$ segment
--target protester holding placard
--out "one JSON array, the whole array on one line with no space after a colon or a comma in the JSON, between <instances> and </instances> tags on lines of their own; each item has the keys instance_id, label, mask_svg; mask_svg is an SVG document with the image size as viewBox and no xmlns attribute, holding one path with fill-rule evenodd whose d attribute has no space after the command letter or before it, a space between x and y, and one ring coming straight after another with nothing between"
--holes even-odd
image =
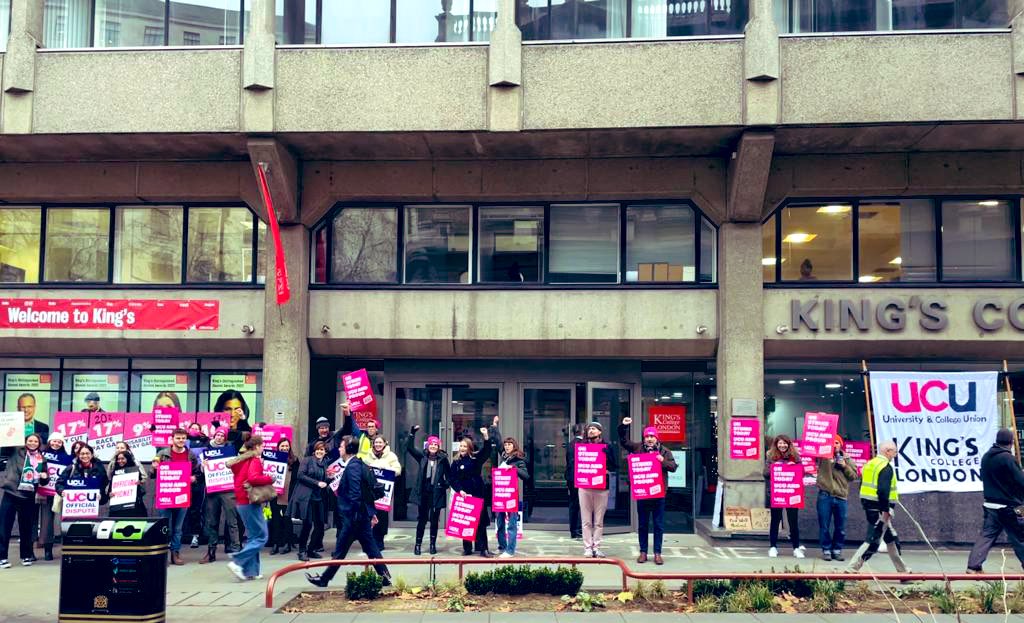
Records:
<instances>
[{"instance_id":1,"label":"protester holding placard","mask_svg":"<svg viewBox=\"0 0 1024 623\"><path fill-rule=\"evenodd\" d=\"M61 472L71 463L72 458L65 448L64 436L57 431L50 435L43 453L47 463L48 472L50 477L48 481L37 489L37 502L39 502L40 515L38 540L44 549L44 560L53 561L52 549L56 534L60 529L59 512L60 497L56 495L56 484Z\"/></svg>"},{"instance_id":2,"label":"protester holding placard","mask_svg":"<svg viewBox=\"0 0 1024 623\"><path fill-rule=\"evenodd\" d=\"M648 540L649 528L653 525L654 559L655 565L663 565L662 548L664 529L665 496L663 489L660 497L636 500L639 523L638 532L640 553L637 559L637 563L645 563L648 559ZM672 451L662 446L659 440L657 428L650 426L645 428L640 442L629 440L629 428L633 421L631 417L625 417L618 429L620 443L629 453L656 453L657 459L661 464L663 488L668 481L668 474L676 471L678 467Z\"/></svg>"},{"instance_id":3,"label":"protester holding placard","mask_svg":"<svg viewBox=\"0 0 1024 623\"><path fill-rule=\"evenodd\" d=\"M195 483L202 475L202 467L196 455L190 452L186 445L187 437L187 431L178 427L172 432L171 446L160 450L152 462L153 474L155 479L159 465L164 462L180 463L185 462L190 465L190 482ZM167 518L170 529L170 559L172 565L184 565L185 563L180 554L183 527L189 508L158 508L158 516Z\"/></svg>"},{"instance_id":4,"label":"protester holding placard","mask_svg":"<svg viewBox=\"0 0 1024 623\"><path fill-rule=\"evenodd\" d=\"M793 557L800 559L805 558L804 547L800 545L798 515L798 508L793 507L785 508L777 508L773 506L770 511L769 541L770 539L769 557L778 557L777 543L784 510L789 530L789 534L793 549ZM791 439L785 435L778 435L774 439L767 454L767 458L763 472L765 478L770 483L773 463L787 463L800 465L800 457Z\"/></svg>"},{"instance_id":5,"label":"protester holding placard","mask_svg":"<svg viewBox=\"0 0 1024 623\"><path fill-rule=\"evenodd\" d=\"M226 463L227 459L237 454L234 446L228 443L227 438L229 430L226 426L218 426L207 448L203 452L204 483L206 487L204 507L204 529L207 541L207 551L200 560L199 564L215 563L217 546L223 533L222 524L226 525L228 537L224 543L224 554L230 554L241 550L239 531L238 518L233 490L233 475Z\"/></svg>"},{"instance_id":6,"label":"protester holding placard","mask_svg":"<svg viewBox=\"0 0 1024 623\"><path fill-rule=\"evenodd\" d=\"M362 459L369 467L392 471L396 478L402 473L402 466L397 456L388 446L387 440L383 436L378 434L373 440L373 446L368 456ZM390 511L378 508L376 512L377 522L373 527L373 533L379 549L385 551L384 539L388 532L389 523L388 516Z\"/></svg>"},{"instance_id":7,"label":"protester holding placard","mask_svg":"<svg viewBox=\"0 0 1024 623\"><path fill-rule=\"evenodd\" d=\"M571 437L565 442L566 454L566 467L564 476L566 481L566 485L569 503L569 526L570 538L577 540L582 540L582 518L579 503L580 498L575 482L573 457L575 444L584 442L584 427L582 423L573 424Z\"/></svg>"},{"instance_id":8,"label":"protester holding placard","mask_svg":"<svg viewBox=\"0 0 1024 623\"><path fill-rule=\"evenodd\" d=\"M411 496L411 501L418 506L418 510L414 554L420 556L424 531L428 520L430 524L430 539L429 554L437 554L436 543L441 511L446 505L450 473L449 457L441 448L441 441L439 437L432 435L427 438L425 452L415 448L416 434L420 427L414 424L408 437L406 450L419 464L418 479Z\"/></svg>"},{"instance_id":9,"label":"protester holding placard","mask_svg":"<svg viewBox=\"0 0 1024 623\"><path fill-rule=\"evenodd\" d=\"M140 468L133 455L128 449L116 453L108 468L108 475L109 479L107 493L110 502L109 517L147 517L147 510L144 503L146 476L145 470ZM130 482L134 492L128 490Z\"/></svg>"},{"instance_id":10,"label":"protester holding placard","mask_svg":"<svg viewBox=\"0 0 1024 623\"><path fill-rule=\"evenodd\" d=\"M251 433L251 427L249 423L250 411L243 395L238 390L226 390L217 397L213 411L222 414L225 418L224 422L229 428L228 440L238 451ZM214 426L220 426L217 421Z\"/></svg>"},{"instance_id":11,"label":"protester holding placard","mask_svg":"<svg viewBox=\"0 0 1024 623\"><path fill-rule=\"evenodd\" d=\"M287 513L289 497L296 483L296 475L299 465L299 459L292 451L291 441L286 436L276 443L277 451L287 455L284 488L269 504L271 514L270 523L270 541L272 545L271 555L291 553L294 534L290 518Z\"/></svg>"},{"instance_id":12,"label":"protester holding placard","mask_svg":"<svg viewBox=\"0 0 1024 623\"><path fill-rule=\"evenodd\" d=\"M618 449L603 441L603 425L597 421L592 421L586 427L586 440L582 442L574 441L570 455L572 462L571 471L574 475L578 492L583 530L584 557L606 557L600 547L603 535L603 523L608 504L610 475L618 472ZM586 484L578 480L579 465L578 454L580 446L585 444L600 446L599 452L604 454L605 464L599 476L603 476L600 485L594 486L591 478Z\"/></svg>"},{"instance_id":13,"label":"protester holding placard","mask_svg":"<svg viewBox=\"0 0 1024 623\"><path fill-rule=\"evenodd\" d=\"M515 475L510 485L515 487L515 508L507 508L501 511L496 510L496 531L500 558L510 558L515 556L518 539L518 520L522 505L519 494L523 491L521 484L525 484L529 479L529 473L524 454L517 441L512 437L507 437L502 442L502 446L495 462L497 470L513 470ZM491 436L496 439L501 439L501 435L498 425L500 421L496 415L491 430ZM496 476L492 476L492 487L498 487ZM497 500L492 494L492 504L497 505Z\"/></svg>"},{"instance_id":14,"label":"protester holding placard","mask_svg":"<svg viewBox=\"0 0 1024 623\"><path fill-rule=\"evenodd\" d=\"M95 482L97 489L100 493L99 506L107 503L106 493L107 489L107 474L102 463L96 459L93 448L85 442L76 442L73 447L75 459L59 476L55 493L63 497L71 479L77 480Z\"/></svg>"},{"instance_id":15,"label":"protester holding placard","mask_svg":"<svg viewBox=\"0 0 1024 623\"><path fill-rule=\"evenodd\" d=\"M47 482L49 478L46 462L41 452L42 440L40 435L33 433L25 438L24 445L18 449L10 456L0 484L3 494L0 500L0 568L9 568L8 555L9 543L16 517L18 522L20 558L22 566L31 566L36 560L33 551L33 538L38 510L36 502L36 490L39 485Z\"/></svg>"},{"instance_id":16,"label":"protester holding placard","mask_svg":"<svg viewBox=\"0 0 1024 623\"><path fill-rule=\"evenodd\" d=\"M829 458L817 458L816 484L818 488L817 511L819 526L819 542L824 560L844 561L842 553L846 535L845 529L847 518L847 500L849 492L849 483L858 479L858 474L852 461L845 453L845 442L837 433L833 440L833 456Z\"/></svg>"},{"instance_id":17,"label":"protester holding placard","mask_svg":"<svg viewBox=\"0 0 1024 623\"><path fill-rule=\"evenodd\" d=\"M325 494L328 490L327 465L327 450L325 442L317 441L311 456L304 457L301 461L296 476L294 489L291 494L288 507L288 517L302 521L302 527L298 539L298 559L305 562L310 558L322 558L319 554L309 548L310 544L322 542L326 519Z\"/></svg>"},{"instance_id":18,"label":"protester holding placard","mask_svg":"<svg viewBox=\"0 0 1024 623\"><path fill-rule=\"evenodd\" d=\"M452 491L479 498L485 498L485 490L482 472L484 464L491 458L492 446L489 429L483 426L480 431L484 439L483 447L478 451L472 439L466 436L459 441L459 452L451 463L450 482ZM474 541L463 539L463 555L471 555L475 549L481 557L488 558L492 556L489 550L486 529L490 522L486 507L481 513Z\"/></svg>"}]
</instances>

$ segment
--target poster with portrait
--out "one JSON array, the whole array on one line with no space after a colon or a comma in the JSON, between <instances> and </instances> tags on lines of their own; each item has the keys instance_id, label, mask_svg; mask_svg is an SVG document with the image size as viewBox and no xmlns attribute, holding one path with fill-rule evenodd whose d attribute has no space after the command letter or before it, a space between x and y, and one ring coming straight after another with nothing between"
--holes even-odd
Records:
<instances>
[{"instance_id":1,"label":"poster with portrait","mask_svg":"<svg viewBox=\"0 0 1024 623\"><path fill-rule=\"evenodd\" d=\"M68 406L68 411L122 412L126 411L127 373L104 373L73 373L72 378L71 402Z\"/></svg>"},{"instance_id":2,"label":"poster with portrait","mask_svg":"<svg viewBox=\"0 0 1024 623\"><path fill-rule=\"evenodd\" d=\"M225 391L234 390L241 393L249 410L249 421L250 425L262 420L258 408L257 399L259 392L259 374L248 372L211 373L209 377L209 401L208 410L212 412L217 411L216 404L219 396Z\"/></svg>"},{"instance_id":3,"label":"poster with portrait","mask_svg":"<svg viewBox=\"0 0 1024 623\"><path fill-rule=\"evenodd\" d=\"M7 373L4 380L5 394L4 411L20 411L27 409L32 412L33 419L52 426L52 416L55 410L53 407L55 403L51 392L55 392L55 374L48 372L38 373Z\"/></svg>"},{"instance_id":4,"label":"poster with portrait","mask_svg":"<svg viewBox=\"0 0 1024 623\"><path fill-rule=\"evenodd\" d=\"M139 382L139 395L140 399L139 410L143 412L152 412L153 408L160 406L165 407L176 407L182 412L189 411L192 405L188 405L188 400L190 385L190 374L186 373L145 373L140 375Z\"/></svg>"}]
</instances>

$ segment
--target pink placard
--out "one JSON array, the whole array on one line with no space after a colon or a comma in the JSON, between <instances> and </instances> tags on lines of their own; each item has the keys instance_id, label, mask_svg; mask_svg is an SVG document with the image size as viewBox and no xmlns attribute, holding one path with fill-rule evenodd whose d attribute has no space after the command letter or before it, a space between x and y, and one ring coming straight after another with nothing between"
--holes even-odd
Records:
<instances>
[{"instance_id":1,"label":"pink placard","mask_svg":"<svg viewBox=\"0 0 1024 623\"><path fill-rule=\"evenodd\" d=\"M165 461L158 465L157 472L155 498L155 507L158 509L185 508L189 507L191 500L191 461Z\"/></svg>"},{"instance_id":2,"label":"pink placard","mask_svg":"<svg viewBox=\"0 0 1024 623\"><path fill-rule=\"evenodd\" d=\"M156 447L166 447L170 445L173 431L177 428L179 423L181 414L178 410L172 407L155 407L152 413L152 424L154 428L152 435L152 444Z\"/></svg>"},{"instance_id":3,"label":"pink placard","mask_svg":"<svg viewBox=\"0 0 1024 623\"><path fill-rule=\"evenodd\" d=\"M375 418L377 413L377 405L366 369L362 369L342 375L342 387L357 423L361 429L365 430L367 422Z\"/></svg>"},{"instance_id":4,"label":"pink placard","mask_svg":"<svg viewBox=\"0 0 1024 623\"><path fill-rule=\"evenodd\" d=\"M834 452L833 441L838 429L838 414L807 412L805 414L803 434L801 446L801 455L817 458L831 458Z\"/></svg>"},{"instance_id":5,"label":"pink placard","mask_svg":"<svg viewBox=\"0 0 1024 623\"><path fill-rule=\"evenodd\" d=\"M771 466L770 507L775 508L803 508L804 504L804 467L796 463L775 462Z\"/></svg>"},{"instance_id":6,"label":"pink placard","mask_svg":"<svg viewBox=\"0 0 1024 623\"><path fill-rule=\"evenodd\" d=\"M658 459L659 452L631 454L628 457L628 464L631 493L633 500L664 498L666 494L662 464Z\"/></svg>"},{"instance_id":7,"label":"pink placard","mask_svg":"<svg viewBox=\"0 0 1024 623\"><path fill-rule=\"evenodd\" d=\"M89 430L89 443L93 448L97 458L102 461L109 462L113 458L117 443L124 440L124 422L125 414L117 412L97 412L91 414Z\"/></svg>"},{"instance_id":8,"label":"pink placard","mask_svg":"<svg viewBox=\"0 0 1024 623\"><path fill-rule=\"evenodd\" d=\"M864 441L847 441L845 444L845 452L847 456L854 464L857 470L858 474L860 474L864 466L870 459L872 455L870 442Z\"/></svg>"},{"instance_id":9,"label":"pink placard","mask_svg":"<svg viewBox=\"0 0 1024 623\"><path fill-rule=\"evenodd\" d=\"M293 428L287 425L265 424L257 424L253 429L253 434L258 435L262 437L266 448L276 450L278 445L283 438L287 438L293 447L294 451L294 445Z\"/></svg>"},{"instance_id":10,"label":"pink placard","mask_svg":"<svg viewBox=\"0 0 1024 623\"><path fill-rule=\"evenodd\" d=\"M576 487L582 489L604 489L607 485L607 457L605 451L607 444L596 444L579 443L575 444L574 482Z\"/></svg>"},{"instance_id":11,"label":"pink placard","mask_svg":"<svg viewBox=\"0 0 1024 623\"><path fill-rule=\"evenodd\" d=\"M458 492L454 494L445 530L446 536L462 540L474 540L484 505L484 500Z\"/></svg>"},{"instance_id":12,"label":"pink placard","mask_svg":"<svg viewBox=\"0 0 1024 623\"><path fill-rule=\"evenodd\" d=\"M730 459L739 460L759 460L761 444L761 421L756 418L735 418L730 418L729 435L729 443Z\"/></svg>"},{"instance_id":13,"label":"pink placard","mask_svg":"<svg viewBox=\"0 0 1024 623\"><path fill-rule=\"evenodd\" d=\"M519 493L519 480L516 468L512 467L496 468L492 470L492 511L497 512L517 512L519 507L518 503Z\"/></svg>"},{"instance_id":14,"label":"pink placard","mask_svg":"<svg viewBox=\"0 0 1024 623\"><path fill-rule=\"evenodd\" d=\"M791 443L799 456L800 462L804 469L804 485L815 484L818 470L816 457L805 455L803 451L803 442L795 440Z\"/></svg>"},{"instance_id":15,"label":"pink placard","mask_svg":"<svg viewBox=\"0 0 1024 623\"><path fill-rule=\"evenodd\" d=\"M215 428L212 422L221 418L228 418L225 414L210 412L198 412L194 413L181 413L179 417L179 425L186 430L190 427L192 423L198 423L203 435L212 438Z\"/></svg>"},{"instance_id":16,"label":"pink placard","mask_svg":"<svg viewBox=\"0 0 1024 623\"><path fill-rule=\"evenodd\" d=\"M124 441L139 461L151 461L156 454L152 442L152 434L151 428L153 418L152 413L126 413L124 417Z\"/></svg>"},{"instance_id":17,"label":"pink placard","mask_svg":"<svg viewBox=\"0 0 1024 623\"><path fill-rule=\"evenodd\" d=\"M69 450L74 443L78 441L87 442L89 437L89 428L90 414L87 412L73 412L59 411L54 414L54 425L53 430L62 434L65 439L65 445Z\"/></svg>"}]
</instances>

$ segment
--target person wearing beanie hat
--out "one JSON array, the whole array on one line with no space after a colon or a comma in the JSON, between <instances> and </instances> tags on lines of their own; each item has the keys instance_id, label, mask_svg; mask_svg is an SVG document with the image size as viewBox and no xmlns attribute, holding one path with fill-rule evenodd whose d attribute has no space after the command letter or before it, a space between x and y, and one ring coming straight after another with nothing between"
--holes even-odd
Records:
<instances>
[{"instance_id":1,"label":"person wearing beanie hat","mask_svg":"<svg viewBox=\"0 0 1024 623\"><path fill-rule=\"evenodd\" d=\"M849 493L849 484L858 478L858 473L852 462L844 453L845 443L841 436L836 434L833 441L833 456L829 458L818 458L816 483L818 488L817 511L819 526L819 542L822 552L822 560L844 561L842 552L846 535L845 530L848 512L847 501Z\"/></svg>"},{"instance_id":2,"label":"person wearing beanie hat","mask_svg":"<svg viewBox=\"0 0 1024 623\"><path fill-rule=\"evenodd\" d=\"M419 463L418 477L409 500L417 506L417 520L414 549L414 555L420 555L423 537L427 522L430 522L430 540L429 551L431 555L437 554L436 543L441 511L446 506L451 466L448 456L441 448L441 439L434 434L427 438L425 451L416 448L415 438L421 426L413 425L407 438L405 452Z\"/></svg>"},{"instance_id":3,"label":"person wearing beanie hat","mask_svg":"<svg viewBox=\"0 0 1024 623\"><path fill-rule=\"evenodd\" d=\"M360 432L355 435L359 442L359 448L358 457L365 462L369 460L373 451L373 441L380 433L380 422L376 418L369 420L366 424L366 430ZM353 422L353 428L358 430L358 423Z\"/></svg>"},{"instance_id":4,"label":"person wearing beanie hat","mask_svg":"<svg viewBox=\"0 0 1024 623\"><path fill-rule=\"evenodd\" d=\"M585 439L572 441L568 458L567 474L575 475L575 460L578 444L601 444L606 457L606 471L603 488L578 488L578 494L584 545L584 557L606 557L600 547L603 535L603 523L608 503L610 475L618 472L618 449L603 441L603 425L595 420L587 424L585 431Z\"/></svg>"},{"instance_id":5,"label":"person wearing beanie hat","mask_svg":"<svg viewBox=\"0 0 1024 623\"><path fill-rule=\"evenodd\" d=\"M638 536L640 553L637 559L637 563L645 563L648 559L648 534L653 525L654 559L655 565L663 565L662 548L664 530L665 496L659 498L640 500L636 500L639 523L638 528ZM618 434L621 446L631 453L658 453L658 461L662 463L663 481L667 487L669 473L677 471L678 466L672 453L659 442L657 428L650 426L644 428L641 442L629 440L630 427L633 422L632 418L626 416L618 428Z\"/></svg>"},{"instance_id":6,"label":"person wearing beanie hat","mask_svg":"<svg viewBox=\"0 0 1024 623\"><path fill-rule=\"evenodd\" d=\"M332 432L332 419L322 416L317 419L314 427L316 435L307 446L305 456L312 456L317 442L322 442L326 446L328 463L336 461L339 456L339 446L341 438L346 435L357 437L360 432L354 418L350 417L351 413L350 405L346 402L339 404L342 419L342 423L339 429ZM331 496L330 491L326 495ZM328 506L332 501L328 500Z\"/></svg>"},{"instance_id":7,"label":"person wearing beanie hat","mask_svg":"<svg viewBox=\"0 0 1024 623\"><path fill-rule=\"evenodd\" d=\"M983 522L978 539L975 543L969 556L967 566L967 573L981 573L985 561L990 550L1004 531L1020 563L1024 568L1024 532L1015 509L1024 503L1024 472L1014 453L1014 432L1007 428L1002 428L997 432L995 443L982 458L980 471L983 484Z\"/></svg>"}]
</instances>

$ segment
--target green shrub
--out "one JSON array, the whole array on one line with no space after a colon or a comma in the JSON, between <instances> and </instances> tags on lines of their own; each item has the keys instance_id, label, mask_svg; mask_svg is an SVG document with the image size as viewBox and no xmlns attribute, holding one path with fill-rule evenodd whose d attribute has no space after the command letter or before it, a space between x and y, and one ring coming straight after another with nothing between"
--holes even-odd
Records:
<instances>
[{"instance_id":1,"label":"green shrub","mask_svg":"<svg viewBox=\"0 0 1024 623\"><path fill-rule=\"evenodd\" d=\"M823 613L834 612L837 606L839 594L845 589L845 583L826 580L812 582L813 591L812 606L814 611Z\"/></svg>"},{"instance_id":2,"label":"green shrub","mask_svg":"<svg viewBox=\"0 0 1024 623\"><path fill-rule=\"evenodd\" d=\"M483 595L494 592L494 578L493 571L479 573L475 572L471 572L466 575L464 581L464 585L468 593L475 595Z\"/></svg>"},{"instance_id":3,"label":"green shrub","mask_svg":"<svg viewBox=\"0 0 1024 623\"><path fill-rule=\"evenodd\" d=\"M581 590L584 580L584 576L582 571L575 567L558 567L554 572L554 577L548 586L538 585L538 592L545 592L552 595L575 595Z\"/></svg>"},{"instance_id":4,"label":"green shrub","mask_svg":"<svg viewBox=\"0 0 1024 623\"><path fill-rule=\"evenodd\" d=\"M562 596L561 601L570 605L573 611L582 612L590 612L597 608L601 608L605 607L604 597L600 594L592 594L581 591L574 596L566 595Z\"/></svg>"},{"instance_id":5,"label":"green shrub","mask_svg":"<svg viewBox=\"0 0 1024 623\"><path fill-rule=\"evenodd\" d=\"M966 603L963 595L955 593L952 589L948 589L940 591L934 591L931 598L932 604L941 614L955 614L963 612L965 609Z\"/></svg>"},{"instance_id":6,"label":"green shrub","mask_svg":"<svg viewBox=\"0 0 1024 623\"><path fill-rule=\"evenodd\" d=\"M349 572L346 577L347 579L345 590L346 595L349 600L371 600L379 597L383 586L383 579L375 571L367 569L361 573Z\"/></svg>"},{"instance_id":7,"label":"green shrub","mask_svg":"<svg viewBox=\"0 0 1024 623\"><path fill-rule=\"evenodd\" d=\"M583 573L578 569L570 567L559 567L554 570L543 568L534 569L528 566L503 565L492 571L480 573L471 572L466 575L464 585L467 592L476 595L482 595L490 593L513 595L521 595L535 592L556 595L577 595L583 584Z\"/></svg>"},{"instance_id":8,"label":"green shrub","mask_svg":"<svg viewBox=\"0 0 1024 623\"><path fill-rule=\"evenodd\" d=\"M729 581L723 580L693 580L693 596L695 603L704 597L712 597L719 599L733 592L736 588Z\"/></svg>"},{"instance_id":9,"label":"green shrub","mask_svg":"<svg viewBox=\"0 0 1024 623\"><path fill-rule=\"evenodd\" d=\"M521 566L517 567L509 565L499 567L493 571L493 592L500 594L513 595L522 595L532 592L534 585L534 574L529 566Z\"/></svg>"},{"instance_id":10,"label":"green shrub","mask_svg":"<svg viewBox=\"0 0 1024 623\"><path fill-rule=\"evenodd\" d=\"M719 598L709 594L707 594L697 599L694 605L694 611L697 613L719 613L722 609L722 605Z\"/></svg>"},{"instance_id":11,"label":"green shrub","mask_svg":"<svg viewBox=\"0 0 1024 623\"><path fill-rule=\"evenodd\" d=\"M978 600L982 614L994 614L1003 612L1003 596L1005 588L1004 582L1000 581L988 581L970 590L971 596Z\"/></svg>"},{"instance_id":12,"label":"green shrub","mask_svg":"<svg viewBox=\"0 0 1024 623\"><path fill-rule=\"evenodd\" d=\"M798 598L805 599L813 597L814 591L814 585L812 580L803 579L789 580L780 580L772 579L771 575L777 571L772 567L769 572L765 574L768 578L764 581L773 594L789 593ZM784 567L781 572L786 573L792 572L797 573L801 572L799 566L795 566L791 571L788 567Z\"/></svg>"},{"instance_id":13,"label":"green shrub","mask_svg":"<svg viewBox=\"0 0 1024 623\"><path fill-rule=\"evenodd\" d=\"M669 592L663 580L657 580L652 582L649 589L650 597L653 599L663 599L668 598Z\"/></svg>"},{"instance_id":14,"label":"green shrub","mask_svg":"<svg viewBox=\"0 0 1024 623\"><path fill-rule=\"evenodd\" d=\"M735 591L723 598L722 603L726 612L735 613L764 612L772 612L774 604L774 595L768 586L762 582L744 582Z\"/></svg>"}]
</instances>

